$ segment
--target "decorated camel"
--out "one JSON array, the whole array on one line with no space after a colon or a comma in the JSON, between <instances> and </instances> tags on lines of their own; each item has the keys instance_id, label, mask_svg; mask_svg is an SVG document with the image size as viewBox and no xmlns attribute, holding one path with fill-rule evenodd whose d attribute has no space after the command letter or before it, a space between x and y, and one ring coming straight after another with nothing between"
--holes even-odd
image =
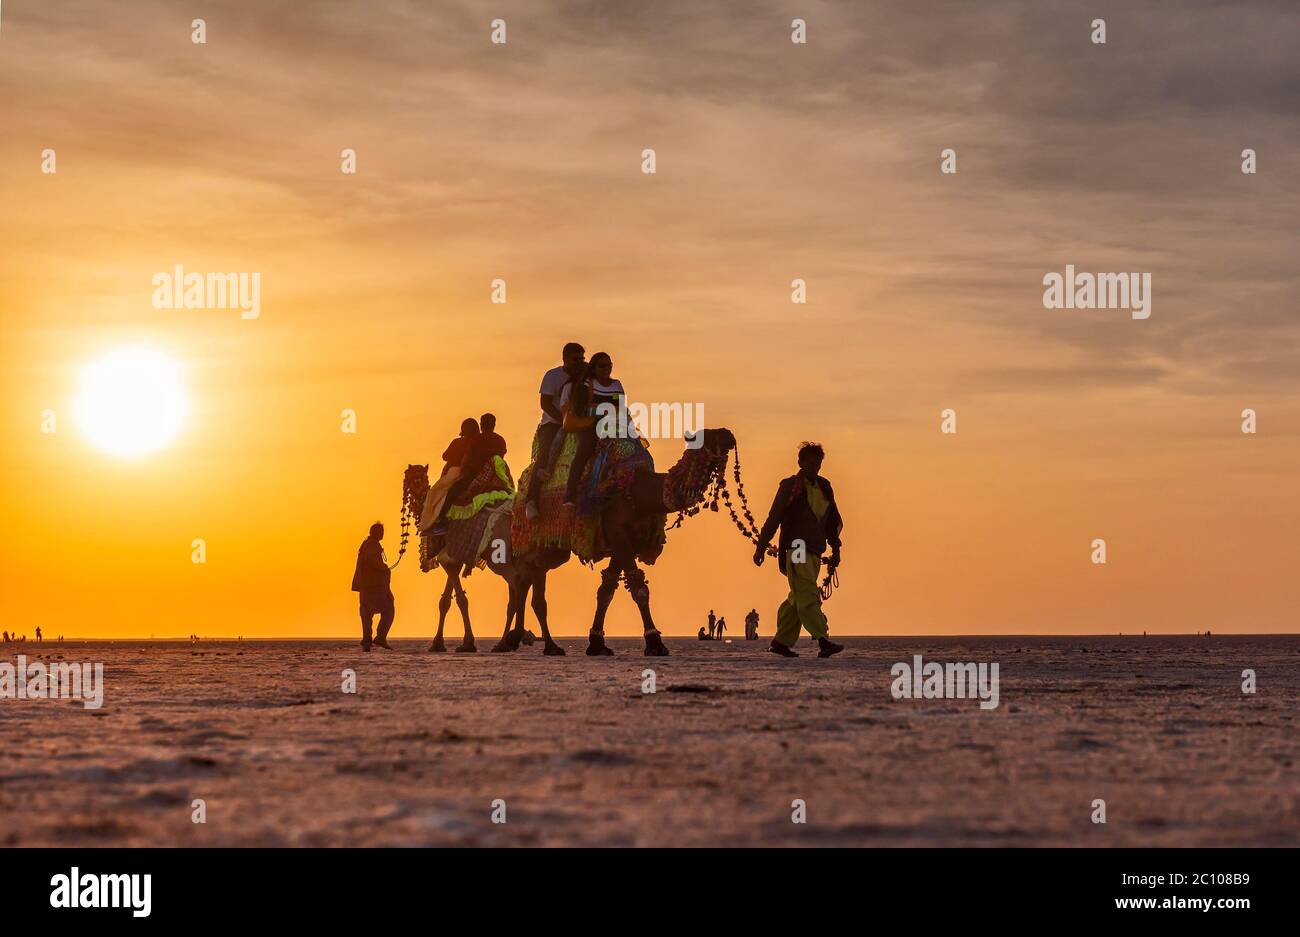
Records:
<instances>
[{"instance_id":1,"label":"decorated camel","mask_svg":"<svg viewBox=\"0 0 1300 937\"><path fill-rule=\"evenodd\" d=\"M695 513L710 487L721 477L736 439L728 429L705 429L699 445L689 446L668 473L656 473L650 453L638 438L603 440L585 475L577 511L562 504L576 439L566 435L549 477L540 488L538 521L530 521L521 496L514 498L512 540L514 560L523 579L521 594L531 590L533 609L545 638L544 655L564 655L563 649L550 640L546 598L547 574L575 555L590 565L609 559L601 577L586 653L590 656L613 655L604 640L604 618L621 579L642 616L646 656L668 655L651 613L649 588L641 563L652 565L663 551L667 515L672 512ZM514 627L502 642L511 650L523 639L521 608ZM520 491L527 491L531 466L520 479Z\"/></svg>"},{"instance_id":2,"label":"decorated camel","mask_svg":"<svg viewBox=\"0 0 1300 937\"><path fill-rule=\"evenodd\" d=\"M510 632L512 615L518 612L522 630L526 595L516 595L516 589L528 580L509 559L510 515L514 486L504 462L499 457L486 464L468 489L465 504L450 508L446 536L420 535L419 552L421 570L427 572L439 567L445 573L446 582L438 604L439 616L436 635L428 650L432 652L445 652L444 625L454 597L464 628L463 642L455 650L460 653L477 652L470 616L468 598L461 579L476 566L482 566L505 580L509 590L505 634ZM431 487L427 465L410 464L404 473L402 503L403 552L411 523L418 524L422 514L427 514L426 501ZM503 643L499 642L494 651L505 650Z\"/></svg>"}]
</instances>

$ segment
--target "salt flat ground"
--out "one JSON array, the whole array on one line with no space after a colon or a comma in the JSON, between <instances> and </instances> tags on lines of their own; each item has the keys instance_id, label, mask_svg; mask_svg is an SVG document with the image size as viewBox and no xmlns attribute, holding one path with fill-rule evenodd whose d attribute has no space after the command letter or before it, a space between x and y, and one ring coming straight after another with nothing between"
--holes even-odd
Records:
<instances>
[{"instance_id":1,"label":"salt flat ground","mask_svg":"<svg viewBox=\"0 0 1300 937\"><path fill-rule=\"evenodd\" d=\"M584 639L563 639L568 658L542 658L539 644L510 655L427 655L422 641L395 642L396 651L365 654L345 640L205 643L70 643L22 648L30 659L104 662L104 708L93 712L72 701L0 700L0 843L8 845L830 845L841 846L1010 845L1297 845L1300 836L1300 636L1126 637L857 638L834 660L816 660L806 640L799 660L777 660L758 642L710 643L670 638L671 658L643 658L639 639L612 639L617 658L586 659ZM975 700L893 700L889 667L918 653L928 660L1000 663L1000 707L984 712ZM1241 673L1249 667L1257 674L1258 693L1243 695ZM641 692L645 667L656 670L657 693ZM205 800L207 823L191 822L193 799ZM794 799L806 802L807 823L790 822ZM343 670L357 673L357 694L342 693ZM1094 799L1106 801L1106 824L1091 823ZM505 801L505 824L492 823L492 803ZM0 658L13 663L19 650L9 645Z\"/></svg>"}]
</instances>

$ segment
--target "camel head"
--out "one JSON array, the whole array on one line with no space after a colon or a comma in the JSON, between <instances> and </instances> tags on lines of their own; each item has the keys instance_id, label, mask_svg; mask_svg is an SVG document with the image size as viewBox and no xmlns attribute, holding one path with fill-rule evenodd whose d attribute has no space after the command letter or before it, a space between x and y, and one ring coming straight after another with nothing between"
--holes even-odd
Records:
<instances>
[{"instance_id":1,"label":"camel head","mask_svg":"<svg viewBox=\"0 0 1300 937\"><path fill-rule=\"evenodd\" d=\"M424 500L430 486L428 471L429 465L408 464L404 474L402 500L403 509L418 519L423 509Z\"/></svg>"},{"instance_id":2,"label":"camel head","mask_svg":"<svg viewBox=\"0 0 1300 937\"><path fill-rule=\"evenodd\" d=\"M737 442L733 433L727 428L707 429L703 429L704 443L699 448L707 454L711 454L716 458L720 458L724 463L728 453L735 448Z\"/></svg>"},{"instance_id":3,"label":"camel head","mask_svg":"<svg viewBox=\"0 0 1300 937\"><path fill-rule=\"evenodd\" d=\"M699 503L704 497L709 487L725 470L729 453L736 448L736 439L733 433L725 428L702 430L703 443L693 448L689 445L682 457L668 472L664 492L664 503L671 510L681 510Z\"/></svg>"}]
</instances>

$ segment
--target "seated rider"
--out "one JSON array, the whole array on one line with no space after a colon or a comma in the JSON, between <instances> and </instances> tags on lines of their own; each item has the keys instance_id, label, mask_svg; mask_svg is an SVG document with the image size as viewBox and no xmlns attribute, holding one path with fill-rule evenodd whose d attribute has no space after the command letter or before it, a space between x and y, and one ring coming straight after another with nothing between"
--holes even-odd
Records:
<instances>
[{"instance_id":1,"label":"seated rider","mask_svg":"<svg viewBox=\"0 0 1300 937\"><path fill-rule=\"evenodd\" d=\"M461 467L474 441L480 434L479 425L472 417L462 421L459 436L451 441L442 455L444 465L438 481L431 486L426 498L419 529L420 533L437 534L446 533L436 522L443 515L443 506L447 499L447 493L460 477Z\"/></svg>"},{"instance_id":2,"label":"seated rider","mask_svg":"<svg viewBox=\"0 0 1300 937\"><path fill-rule=\"evenodd\" d=\"M566 507L576 507L577 490L585 470L596 450L598 439L598 424L605 411L600 408L606 404L616 408L625 392L621 382L612 377L612 360L606 352L598 352L592 356L582 380L570 383L562 393L561 400L564 413L564 429L577 435L577 447L569 470L564 501ZM629 433L635 429L629 426Z\"/></svg>"},{"instance_id":3,"label":"seated rider","mask_svg":"<svg viewBox=\"0 0 1300 937\"><path fill-rule=\"evenodd\" d=\"M479 423L471 417L462 421L459 435L449 443L442 456L445 463L441 475L445 476L451 469L459 467L463 462L471 447L480 433Z\"/></svg>"},{"instance_id":4,"label":"seated rider","mask_svg":"<svg viewBox=\"0 0 1300 937\"><path fill-rule=\"evenodd\" d=\"M543 377L540 388L541 421L536 431L535 456L526 496L525 513L531 522L535 522L539 515L537 500L541 485L549 476L556 448L553 443L561 427L563 417L560 405L560 396L565 386L576 376L580 376L585 366L585 349L575 341L565 345L562 351L562 365L549 369Z\"/></svg>"},{"instance_id":5,"label":"seated rider","mask_svg":"<svg viewBox=\"0 0 1300 937\"><path fill-rule=\"evenodd\" d=\"M484 465L496 456L504 457L507 450L505 439L495 432L496 419L493 413L484 413L477 424L481 431L476 435L461 437L469 441L459 467L459 476L448 490L439 515L431 533L445 533L446 514L450 507L457 502L477 476Z\"/></svg>"}]
</instances>

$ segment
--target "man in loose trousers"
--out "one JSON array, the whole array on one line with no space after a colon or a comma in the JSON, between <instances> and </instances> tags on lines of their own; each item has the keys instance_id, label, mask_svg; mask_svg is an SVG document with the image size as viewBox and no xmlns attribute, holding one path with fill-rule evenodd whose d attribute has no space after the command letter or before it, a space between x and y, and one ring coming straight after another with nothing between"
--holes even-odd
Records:
<instances>
[{"instance_id":1,"label":"man in loose trousers","mask_svg":"<svg viewBox=\"0 0 1300 937\"><path fill-rule=\"evenodd\" d=\"M395 616L394 598L390 587L391 571L387 564L382 545L384 530L382 523L375 522L370 529L369 535L359 548L351 590L360 593L359 609L362 626L362 650L369 652L372 645L391 650L387 637ZM376 632L372 640L372 620L378 614L379 620Z\"/></svg>"},{"instance_id":2,"label":"man in loose trousers","mask_svg":"<svg viewBox=\"0 0 1300 937\"><path fill-rule=\"evenodd\" d=\"M819 475L825 454L820 444L805 442L800 447L798 455L799 472L781 482L766 521L761 529L754 557L755 565L762 566L768 545L780 527L778 566L787 579L789 594L778 610L776 634L768 650L782 657L798 657L793 648L802 627L819 642L819 657L825 658L844 650L843 645L829 641L827 619L821 607L821 592L818 580L822 565L822 554L829 543L832 552L825 565L834 569L839 563L843 524L830 482Z\"/></svg>"}]
</instances>

